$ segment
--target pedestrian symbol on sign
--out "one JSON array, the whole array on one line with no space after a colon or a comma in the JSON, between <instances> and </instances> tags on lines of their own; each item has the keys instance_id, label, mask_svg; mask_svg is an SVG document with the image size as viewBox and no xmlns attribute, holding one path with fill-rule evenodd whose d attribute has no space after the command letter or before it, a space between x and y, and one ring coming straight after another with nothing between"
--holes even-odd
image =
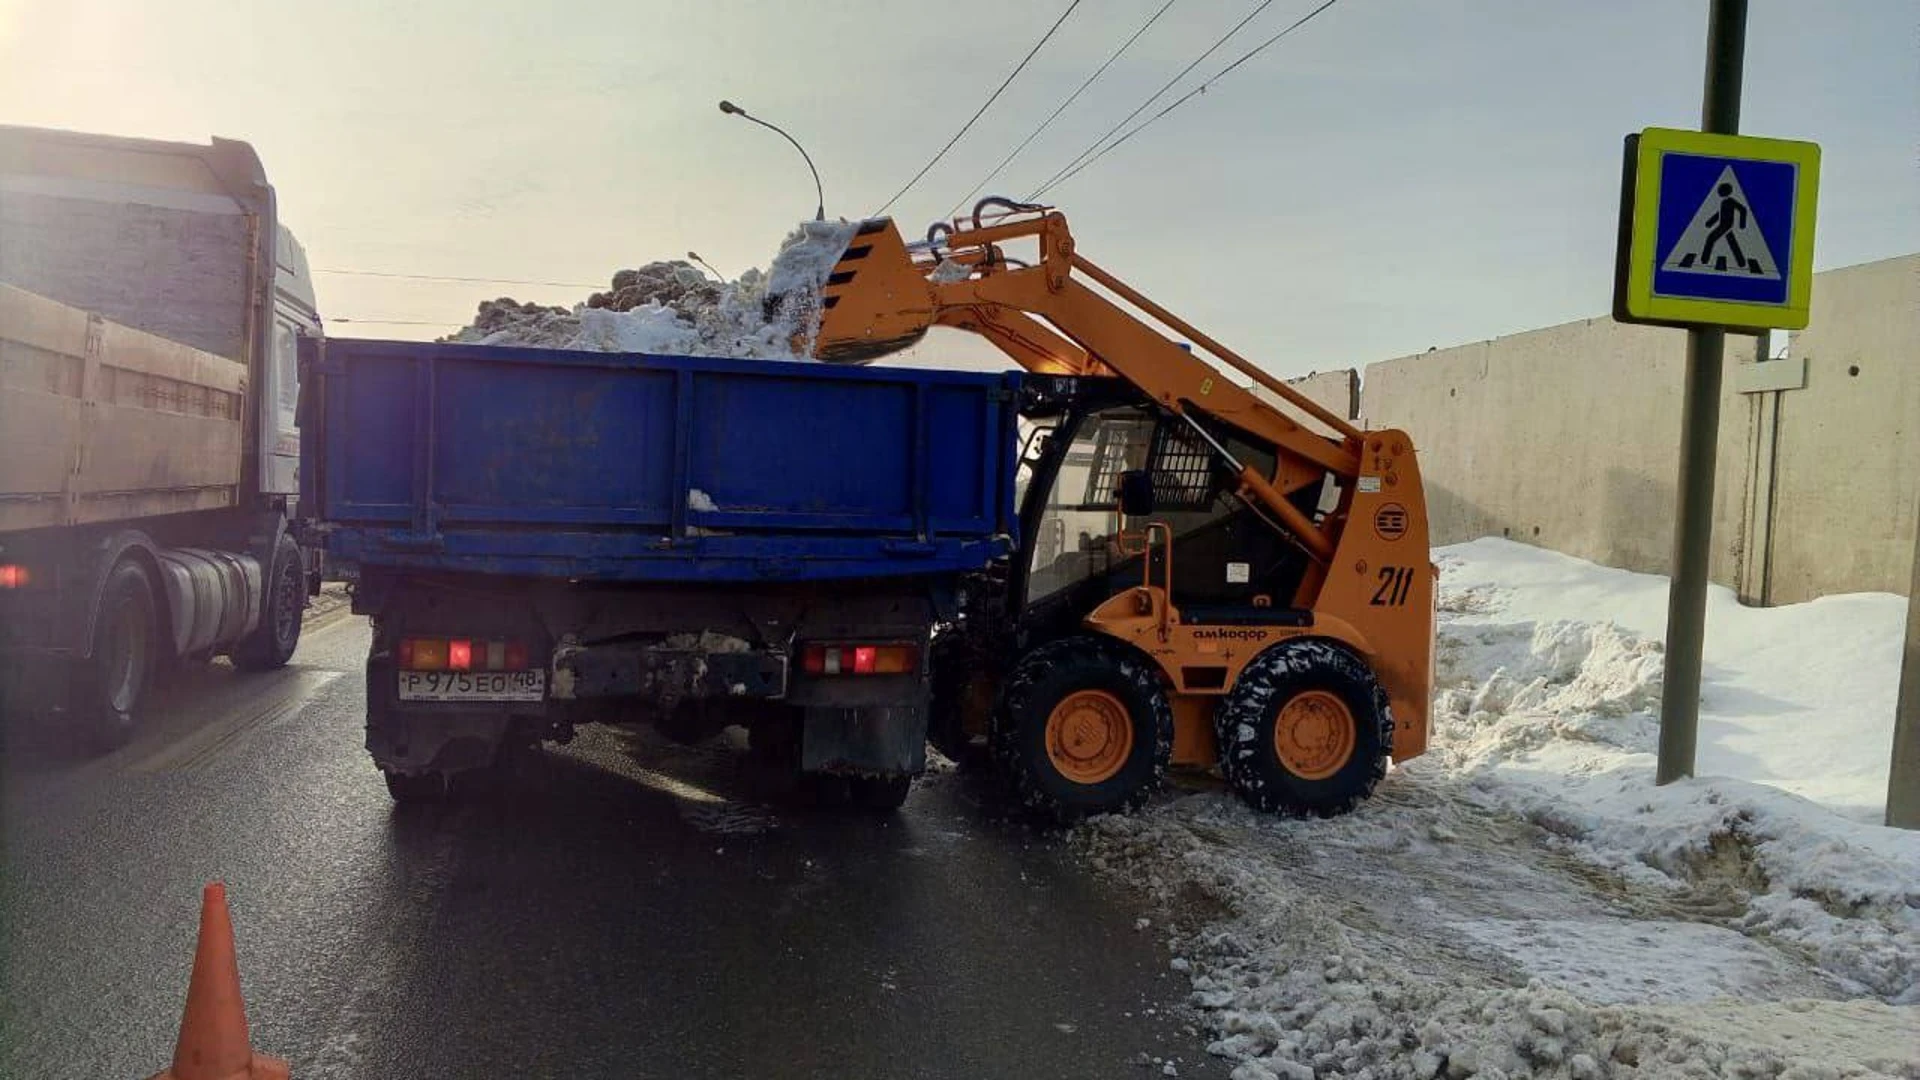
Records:
<instances>
[{"instance_id":1,"label":"pedestrian symbol on sign","mask_svg":"<svg viewBox=\"0 0 1920 1080\"><path fill-rule=\"evenodd\" d=\"M1750 203L1731 165L1723 170L1660 267L1661 271L1748 277L1766 280L1779 280L1780 272L1757 222Z\"/></svg>"}]
</instances>

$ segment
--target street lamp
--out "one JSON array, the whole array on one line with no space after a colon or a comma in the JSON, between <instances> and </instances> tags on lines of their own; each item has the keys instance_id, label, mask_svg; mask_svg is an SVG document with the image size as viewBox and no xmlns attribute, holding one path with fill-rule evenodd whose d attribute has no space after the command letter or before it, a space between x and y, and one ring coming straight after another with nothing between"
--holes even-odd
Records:
<instances>
[{"instance_id":1,"label":"street lamp","mask_svg":"<svg viewBox=\"0 0 1920 1080\"><path fill-rule=\"evenodd\" d=\"M767 128L782 136L799 151L807 164L816 186L817 203L815 221L824 221L824 197L819 175L809 155L793 137L777 126L748 114L745 110L729 101L723 100L719 102L719 109L724 113L738 116Z\"/></svg>"}]
</instances>

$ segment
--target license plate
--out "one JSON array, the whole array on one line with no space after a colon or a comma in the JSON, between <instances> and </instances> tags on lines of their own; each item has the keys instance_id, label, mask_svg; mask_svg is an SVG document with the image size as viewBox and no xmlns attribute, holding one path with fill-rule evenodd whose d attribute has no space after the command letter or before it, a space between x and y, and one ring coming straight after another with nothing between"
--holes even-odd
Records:
<instances>
[{"instance_id":1,"label":"license plate","mask_svg":"<svg viewBox=\"0 0 1920 1080\"><path fill-rule=\"evenodd\" d=\"M452 701L539 701L544 698L546 675L544 669L505 672L402 671L398 673L398 698L405 701L447 702Z\"/></svg>"}]
</instances>

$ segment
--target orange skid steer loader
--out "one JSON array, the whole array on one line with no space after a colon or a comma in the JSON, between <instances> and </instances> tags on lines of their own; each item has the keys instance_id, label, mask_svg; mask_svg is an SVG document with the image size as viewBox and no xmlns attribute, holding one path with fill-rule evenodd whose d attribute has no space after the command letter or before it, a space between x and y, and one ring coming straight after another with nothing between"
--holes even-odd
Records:
<instances>
[{"instance_id":1,"label":"orange skid steer loader","mask_svg":"<svg viewBox=\"0 0 1920 1080\"><path fill-rule=\"evenodd\" d=\"M861 222L822 292L814 354L828 363L864 363L917 342L935 325L980 333L1031 373L1020 408L1028 431L1017 481L1022 546L1011 560L975 581L934 645L932 740L948 756L966 757L985 744L1030 806L1062 819L1140 806L1172 765L1218 766L1244 800L1263 810L1329 815L1347 811L1372 792L1389 763L1422 754L1428 738L1435 614L1425 501L1414 446L1403 430L1361 431L1166 311L1078 253L1064 216L1050 208L991 198L909 246L889 218ZM1272 396L1260 396L1196 354L1200 348ZM1147 319L1193 344L1179 345Z\"/></svg>"}]
</instances>

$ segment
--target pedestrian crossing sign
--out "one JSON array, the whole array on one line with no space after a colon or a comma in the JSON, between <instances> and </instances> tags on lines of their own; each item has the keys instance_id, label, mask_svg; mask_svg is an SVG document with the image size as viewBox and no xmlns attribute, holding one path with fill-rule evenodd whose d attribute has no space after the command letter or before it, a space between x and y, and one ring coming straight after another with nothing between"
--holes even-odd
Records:
<instances>
[{"instance_id":1,"label":"pedestrian crossing sign","mask_svg":"<svg viewBox=\"0 0 1920 1080\"><path fill-rule=\"evenodd\" d=\"M1809 321L1813 244L1820 150L1814 143L1651 127L1627 138L1614 312L1620 321L1666 325L1705 325L1749 329L1804 328Z\"/></svg>"}]
</instances>

